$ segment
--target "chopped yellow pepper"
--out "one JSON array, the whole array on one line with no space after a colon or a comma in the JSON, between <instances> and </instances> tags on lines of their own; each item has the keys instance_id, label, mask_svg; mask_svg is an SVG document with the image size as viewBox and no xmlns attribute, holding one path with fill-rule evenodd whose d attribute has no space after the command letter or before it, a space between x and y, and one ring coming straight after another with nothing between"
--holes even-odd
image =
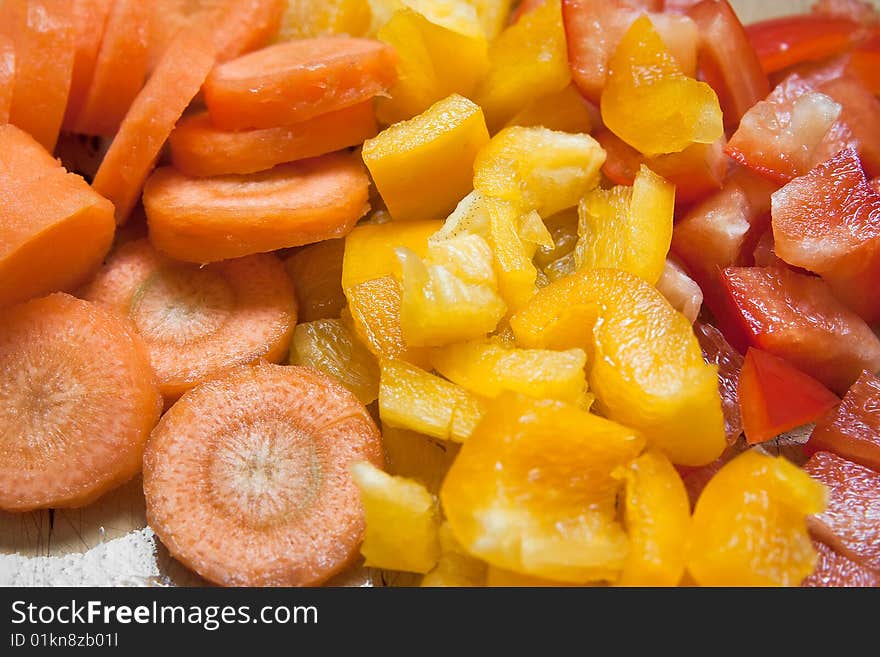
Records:
<instances>
[{"instance_id":1,"label":"chopped yellow pepper","mask_svg":"<svg viewBox=\"0 0 880 657\"><path fill-rule=\"evenodd\" d=\"M405 362L391 360L382 362L379 398L379 409L383 425L407 429L440 439L462 442L468 439L483 415L485 402L463 388Z\"/></svg>"},{"instance_id":2,"label":"chopped yellow pepper","mask_svg":"<svg viewBox=\"0 0 880 657\"><path fill-rule=\"evenodd\" d=\"M433 494L438 494L442 482L458 451L458 444L433 438L416 432L391 426L386 423L381 426L387 471L391 474L416 480L422 484Z\"/></svg>"},{"instance_id":3,"label":"chopped yellow pepper","mask_svg":"<svg viewBox=\"0 0 880 657\"><path fill-rule=\"evenodd\" d=\"M404 247L423 257L427 254L429 237L442 227L443 221L418 221L378 224L367 224L356 227L345 239L345 248L342 264L342 288L345 290L362 282L389 275L400 278L400 265L395 253L395 248Z\"/></svg>"},{"instance_id":4,"label":"chopped yellow pepper","mask_svg":"<svg viewBox=\"0 0 880 657\"><path fill-rule=\"evenodd\" d=\"M507 25L514 0L467 0L468 4L474 7L481 24L486 35L490 40L495 39Z\"/></svg>"},{"instance_id":5,"label":"chopped yellow pepper","mask_svg":"<svg viewBox=\"0 0 880 657\"><path fill-rule=\"evenodd\" d=\"M439 528L440 554L436 567L423 577L421 587L480 587L486 585L487 567L484 562L469 555L461 546L455 538L446 521Z\"/></svg>"},{"instance_id":6,"label":"chopped yellow pepper","mask_svg":"<svg viewBox=\"0 0 880 657\"><path fill-rule=\"evenodd\" d=\"M536 98L562 91L571 81L560 0L547 0L544 5L525 15L515 24L507 28L493 41L489 50L489 72L476 92L476 99L486 113L487 123L493 132L499 129L518 112L528 105Z\"/></svg>"},{"instance_id":7,"label":"chopped yellow pepper","mask_svg":"<svg viewBox=\"0 0 880 657\"><path fill-rule=\"evenodd\" d=\"M655 285L662 275L672 239L675 187L642 164L632 187L619 186L609 189L596 188L583 198L579 206L579 239L575 253L578 268L614 268L628 271Z\"/></svg>"},{"instance_id":8,"label":"chopped yellow pepper","mask_svg":"<svg viewBox=\"0 0 880 657\"><path fill-rule=\"evenodd\" d=\"M287 8L282 18L278 40L290 40L337 34L346 34L352 36L363 36L369 31L372 17L368 0L323 0L319 3L312 0L287 0Z\"/></svg>"},{"instance_id":9,"label":"chopped yellow pepper","mask_svg":"<svg viewBox=\"0 0 880 657\"><path fill-rule=\"evenodd\" d=\"M525 106L507 122L507 126L539 126L557 131L573 133L590 133L592 126L592 120L585 101L581 95L572 85L568 85L562 90L545 95L534 100Z\"/></svg>"},{"instance_id":10,"label":"chopped yellow pepper","mask_svg":"<svg viewBox=\"0 0 880 657\"><path fill-rule=\"evenodd\" d=\"M542 289L510 320L518 345L529 348L564 349L578 347L586 349L590 355L588 381L606 417L638 429L676 464L694 466L705 465L718 458L726 446L716 367L705 363L698 343L688 320L670 305L655 288L628 272L608 269L581 270Z\"/></svg>"},{"instance_id":11,"label":"chopped yellow pepper","mask_svg":"<svg viewBox=\"0 0 880 657\"><path fill-rule=\"evenodd\" d=\"M686 76L670 53L648 17L643 15L633 23L624 36L609 63L608 79L602 94L600 104L603 122L612 132L634 148L646 155L680 152L693 143L713 143L723 135L722 114L717 96L711 86Z\"/></svg>"},{"instance_id":12,"label":"chopped yellow pepper","mask_svg":"<svg viewBox=\"0 0 880 657\"><path fill-rule=\"evenodd\" d=\"M452 95L432 105L427 111L410 120L392 126L364 143L362 156L391 215L394 220L442 219L448 215L472 188L473 166L476 154L489 140L481 108L459 95Z\"/></svg>"}]
</instances>

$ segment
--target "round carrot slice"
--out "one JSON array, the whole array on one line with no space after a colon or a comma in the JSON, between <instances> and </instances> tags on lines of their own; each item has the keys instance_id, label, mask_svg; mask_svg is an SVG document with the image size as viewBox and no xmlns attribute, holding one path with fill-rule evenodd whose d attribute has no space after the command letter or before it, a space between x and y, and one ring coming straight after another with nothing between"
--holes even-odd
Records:
<instances>
[{"instance_id":1,"label":"round carrot slice","mask_svg":"<svg viewBox=\"0 0 880 657\"><path fill-rule=\"evenodd\" d=\"M58 293L9 308L0 315L0 510L25 511L39 508L83 506L140 472L144 445L161 412L161 401L144 346L130 322L97 305Z\"/></svg>"},{"instance_id":2,"label":"round carrot slice","mask_svg":"<svg viewBox=\"0 0 880 657\"><path fill-rule=\"evenodd\" d=\"M238 368L226 377L203 384L184 395L165 415L148 440L144 460L144 487L148 522L174 557L212 582L230 586L317 585L341 570L355 558L366 525L358 493L348 468L362 459L382 466L381 437L364 406L335 380L310 368L260 364Z\"/></svg>"},{"instance_id":3,"label":"round carrot slice","mask_svg":"<svg viewBox=\"0 0 880 657\"><path fill-rule=\"evenodd\" d=\"M152 242L157 249L179 260L204 263L317 242L346 235L369 209L369 180L360 158L347 154L335 153L316 158L278 166L270 170L254 174L199 178L188 177L171 167L159 168L146 183L143 198Z\"/></svg>"},{"instance_id":4,"label":"round carrot slice","mask_svg":"<svg viewBox=\"0 0 880 657\"><path fill-rule=\"evenodd\" d=\"M297 316L294 288L282 262L274 255L262 254L220 262L204 267L174 262L158 253L145 238L124 244L111 257L92 282L81 294L85 298L111 307L130 318L143 338L162 393L166 400L173 401L187 390L236 366L255 362L258 358L278 363L286 355Z\"/></svg>"},{"instance_id":5,"label":"round carrot slice","mask_svg":"<svg viewBox=\"0 0 880 657\"><path fill-rule=\"evenodd\" d=\"M73 129L75 119L85 101L95 69L107 19L113 4L113 0L73 0L73 17L75 32L75 49L70 90L63 126L67 130Z\"/></svg>"},{"instance_id":6,"label":"round carrot slice","mask_svg":"<svg viewBox=\"0 0 880 657\"><path fill-rule=\"evenodd\" d=\"M175 124L198 91L214 64L214 52L210 34L204 30L183 31L173 40L147 83L134 100L95 177L93 185L96 190L114 203L117 223L124 223L139 199L142 187L153 167L162 147L173 129Z\"/></svg>"}]
</instances>

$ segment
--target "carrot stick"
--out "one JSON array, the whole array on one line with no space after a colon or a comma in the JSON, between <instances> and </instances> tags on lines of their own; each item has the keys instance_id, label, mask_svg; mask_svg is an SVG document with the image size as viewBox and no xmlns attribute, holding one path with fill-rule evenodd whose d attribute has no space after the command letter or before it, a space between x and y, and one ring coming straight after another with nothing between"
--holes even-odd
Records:
<instances>
[{"instance_id":1,"label":"carrot stick","mask_svg":"<svg viewBox=\"0 0 880 657\"><path fill-rule=\"evenodd\" d=\"M9 121L28 132L49 151L53 150L58 137L70 89L74 57L74 31L72 7L67 3L48 0L27 0L25 24L21 33L16 37L15 77L11 107L9 111Z\"/></svg>"},{"instance_id":2,"label":"carrot stick","mask_svg":"<svg viewBox=\"0 0 880 657\"><path fill-rule=\"evenodd\" d=\"M113 7L108 15L91 83L81 108L73 123L74 132L111 137L115 133L133 101L143 85L146 72L149 40L149 5L141 0L114 0Z\"/></svg>"},{"instance_id":3,"label":"carrot stick","mask_svg":"<svg viewBox=\"0 0 880 657\"><path fill-rule=\"evenodd\" d=\"M84 104L95 69L107 19L113 4L113 0L73 0L73 15L75 31L75 50L71 86L63 126L67 130L73 130L75 123L75 119Z\"/></svg>"},{"instance_id":4,"label":"carrot stick","mask_svg":"<svg viewBox=\"0 0 880 657\"><path fill-rule=\"evenodd\" d=\"M95 177L93 185L97 191L115 203L117 224L124 223L139 199L143 185L152 170L162 147L173 129L175 124L198 91L214 64L214 52L210 36L206 31L196 30L180 32L172 42L150 79L134 100Z\"/></svg>"},{"instance_id":5,"label":"carrot stick","mask_svg":"<svg viewBox=\"0 0 880 657\"><path fill-rule=\"evenodd\" d=\"M81 177L68 173L33 138L13 125L0 126L0 308L55 290L67 290L83 283L98 266L109 249L114 235L113 206L89 187Z\"/></svg>"},{"instance_id":6,"label":"carrot stick","mask_svg":"<svg viewBox=\"0 0 880 657\"><path fill-rule=\"evenodd\" d=\"M146 346L161 392L167 403L175 400L187 390L236 366L263 360L278 363L286 356L297 316L293 285L282 262L272 254L260 254L201 267L174 262L158 253L145 238L124 244L108 260L87 288L80 293L83 298L108 306L132 319Z\"/></svg>"},{"instance_id":7,"label":"carrot stick","mask_svg":"<svg viewBox=\"0 0 880 657\"><path fill-rule=\"evenodd\" d=\"M193 176L209 176L252 173L269 169L279 164L317 156L360 144L376 135L377 129L372 103L367 102L312 118L294 126L235 132L219 130L213 126L207 113L196 114L182 120L171 135L170 141L173 164L184 173Z\"/></svg>"},{"instance_id":8,"label":"carrot stick","mask_svg":"<svg viewBox=\"0 0 880 657\"><path fill-rule=\"evenodd\" d=\"M333 378L306 367L260 364L241 368L186 393L164 416L148 440L144 458L144 487L148 522L174 557L210 581L228 586L304 586L321 584L356 559L366 524L358 493L348 469L361 459L380 466L384 463L380 434L365 407Z\"/></svg>"},{"instance_id":9,"label":"carrot stick","mask_svg":"<svg viewBox=\"0 0 880 657\"><path fill-rule=\"evenodd\" d=\"M346 235L368 210L368 178L360 159L347 154L330 154L321 157L278 166L268 171L242 176L226 176L211 178L190 178L170 167L158 169L146 184L143 196L151 240L156 248L177 259L191 262L204 263L311 243Z\"/></svg>"},{"instance_id":10,"label":"carrot stick","mask_svg":"<svg viewBox=\"0 0 880 657\"><path fill-rule=\"evenodd\" d=\"M205 100L212 120L217 127L228 130L239 130L292 125L316 116L364 102L386 91L396 79L395 52L391 47L378 41L346 37L323 37L280 43L217 66L206 81L204 89Z\"/></svg>"},{"instance_id":11,"label":"carrot stick","mask_svg":"<svg viewBox=\"0 0 880 657\"><path fill-rule=\"evenodd\" d=\"M140 472L144 443L159 417L161 402L143 344L128 320L100 307L61 292L11 307L0 314L0 458L0 510L21 511L44 508L83 506Z\"/></svg>"}]
</instances>

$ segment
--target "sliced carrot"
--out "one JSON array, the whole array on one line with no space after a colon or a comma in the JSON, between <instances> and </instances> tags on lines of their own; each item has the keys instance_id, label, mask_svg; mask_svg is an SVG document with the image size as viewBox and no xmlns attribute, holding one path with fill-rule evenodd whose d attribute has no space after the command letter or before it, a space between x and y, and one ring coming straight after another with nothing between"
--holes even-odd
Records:
<instances>
[{"instance_id":1,"label":"sliced carrot","mask_svg":"<svg viewBox=\"0 0 880 657\"><path fill-rule=\"evenodd\" d=\"M83 298L109 306L130 318L145 341L151 362L166 402L175 400L187 390L234 367L262 359L279 363L287 353L297 315L293 284L282 262L272 254L261 254L217 263L204 267L172 261L158 253L146 239L125 243L112 255L87 288L79 293Z\"/></svg>"},{"instance_id":2,"label":"sliced carrot","mask_svg":"<svg viewBox=\"0 0 880 657\"><path fill-rule=\"evenodd\" d=\"M268 171L242 176L199 178L188 177L171 167L159 168L146 184L143 197L152 243L161 251L179 260L204 263L306 244L347 235L369 208L369 181L360 158L347 154L338 153L293 163L280 165Z\"/></svg>"},{"instance_id":3,"label":"sliced carrot","mask_svg":"<svg viewBox=\"0 0 880 657\"><path fill-rule=\"evenodd\" d=\"M381 467L383 460L380 434L364 406L334 379L310 368L261 364L239 368L227 376L202 385L184 395L164 416L148 440L144 460L144 486L148 522L174 557L213 583L235 586L308 586L322 583L355 559L366 526L358 492L349 472L350 465L363 459Z\"/></svg>"},{"instance_id":4,"label":"sliced carrot","mask_svg":"<svg viewBox=\"0 0 880 657\"><path fill-rule=\"evenodd\" d=\"M50 152L54 149L62 123L70 89L74 58L74 44L75 34L72 8L69 3L50 0L27 0L25 24L22 31L16 38L15 76L9 121L29 133Z\"/></svg>"},{"instance_id":5,"label":"sliced carrot","mask_svg":"<svg viewBox=\"0 0 880 657\"><path fill-rule=\"evenodd\" d=\"M61 292L10 307L0 315L0 510L25 511L39 508L83 506L140 472L144 445L160 414L161 401L143 344L128 321L101 307Z\"/></svg>"},{"instance_id":6,"label":"sliced carrot","mask_svg":"<svg viewBox=\"0 0 880 657\"><path fill-rule=\"evenodd\" d=\"M279 164L314 157L360 144L376 135L377 129L372 103L367 102L312 118L292 126L233 132L220 130L214 127L207 113L196 114L182 120L171 135L170 141L173 164L184 173L194 176L209 176L252 173L269 169Z\"/></svg>"},{"instance_id":7,"label":"sliced carrot","mask_svg":"<svg viewBox=\"0 0 880 657\"><path fill-rule=\"evenodd\" d=\"M14 89L15 77L15 51L16 35L22 30L25 16L23 3L0 2L0 125L8 123Z\"/></svg>"},{"instance_id":8,"label":"sliced carrot","mask_svg":"<svg viewBox=\"0 0 880 657\"><path fill-rule=\"evenodd\" d=\"M149 36L149 4L140 0L115 0L107 19L91 82L80 110L73 123L74 132L92 135L111 136L115 133L144 82L147 67Z\"/></svg>"},{"instance_id":9,"label":"sliced carrot","mask_svg":"<svg viewBox=\"0 0 880 657\"><path fill-rule=\"evenodd\" d=\"M316 116L364 102L387 91L396 79L396 53L390 46L379 41L347 37L323 37L280 43L217 66L206 81L204 89L205 100L212 120L220 129L235 130L277 127L296 124Z\"/></svg>"},{"instance_id":10,"label":"sliced carrot","mask_svg":"<svg viewBox=\"0 0 880 657\"><path fill-rule=\"evenodd\" d=\"M95 177L93 187L115 204L117 224L124 223L139 199L142 188L175 124L198 91L214 64L214 52L210 34L200 29L181 31L174 39L146 84L134 100Z\"/></svg>"},{"instance_id":11,"label":"sliced carrot","mask_svg":"<svg viewBox=\"0 0 880 657\"><path fill-rule=\"evenodd\" d=\"M55 290L67 290L83 283L99 265L112 243L115 227L112 204L91 189L81 177L68 173L33 138L13 125L0 126L0 308Z\"/></svg>"},{"instance_id":12,"label":"sliced carrot","mask_svg":"<svg viewBox=\"0 0 880 657\"><path fill-rule=\"evenodd\" d=\"M63 126L67 130L73 130L75 119L85 101L95 69L107 19L113 4L113 0L72 0L75 32L75 50L71 86Z\"/></svg>"}]
</instances>

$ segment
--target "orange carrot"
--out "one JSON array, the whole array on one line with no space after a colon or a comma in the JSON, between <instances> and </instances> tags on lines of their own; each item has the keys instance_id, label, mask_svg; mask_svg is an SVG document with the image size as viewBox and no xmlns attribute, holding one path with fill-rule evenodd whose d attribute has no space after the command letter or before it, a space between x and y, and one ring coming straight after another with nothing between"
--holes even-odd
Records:
<instances>
[{"instance_id":1,"label":"orange carrot","mask_svg":"<svg viewBox=\"0 0 880 657\"><path fill-rule=\"evenodd\" d=\"M142 0L115 0L107 19L91 82L79 112L73 121L74 132L92 135L111 136L115 133L133 101L143 85L146 72L149 40L149 13L148 4Z\"/></svg>"},{"instance_id":2,"label":"orange carrot","mask_svg":"<svg viewBox=\"0 0 880 657\"><path fill-rule=\"evenodd\" d=\"M317 158L278 166L268 171L242 176L226 176L211 178L190 178L170 167L158 169L147 183L143 196L151 240L156 248L177 259L191 262L204 263L311 243L346 235L369 208L368 197L369 180L360 158L345 154L330 154Z\"/></svg>"},{"instance_id":3,"label":"orange carrot","mask_svg":"<svg viewBox=\"0 0 880 657\"><path fill-rule=\"evenodd\" d=\"M366 526L358 492L348 470L353 463L363 460L382 466L383 459L380 434L364 406L335 380L310 368L262 364L240 367L227 376L202 385L185 394L164 416L148 439L144 457L144 487L148 522L174 557L210 581L229 586L304 586L321 584L354 560Z\"/></svg>"},{"instance_id":4,"label":"orange carrot","mask_svg":"<svg viewBox=\"0 0 880 657\"><path fill-rule=\"evenodd\" d=\"M7 38L5 34L0 33L0 124L8 123L12 100L15 78L15 49L14 44L11 39ZM2 12L0 12L0 20L2 20Z\"/></svg>"},{"instance_id":5,"label":"orange carrot","mask_svg":"<svg viewBox=\"0 0 880 657\"><path fill-rule=\"evenodd\" d=\"M206 267L175 262L159 254L146 239L125 243L111 256L92 282L80 294L83 298L108 306L132 319L144 341L166 403L175 400L187 390L236 366L255 362L260 359L278 363L285 357L297 318L294 288L282 262L273 254L260 254L213 264Z\"/></svg>"},{"instance_id":6,"label":"orange carrot","mask_svg":"<svg viewBox=\"0 0 880 657\"><path fill-rule=\"evenodd\" d=\"M83 283L98 266L109 249L114 235L113 207L111 203L93 191L81 177L68 173L33 138L13 125L0 126L0 308L47 292L70 289Z\"/></svg>"},{"instance_id":7,"label":"orange carrot","mask_svg":"<svg viewBox=\"0 0 880 657\"><path fill-rule=\"evenodd\" d=\"M93 187L115 204L117 224L124 223L139 199L143 185L152 170L163 145L172 131L175 124L198 91L214 64L214 53L210 35L199 29L180 32L172 42L147 83L134 100L95 177Z\"/></svg>"},{"instance_id":8,"label":"orange carrot","mask_svg":"<svg viewBox=\"0 0 880 657\"><path fill-rule=\"evenodd\" d=\"M212 120L220 129L239 130L292 125L316 116L364 102L386 91L396 79L396 55L391 47L379 41L346 37L323 37L280 43L217 66L206 81L204 89L205 100Z\"/></svg>"},{"instance_id":9,"label":"orange carrot","mask_svg":"<svg viewBox=\"0 0 880 657\"><path fill-rule=\"evenodd\" d=\"M171 135L170 141L173 165L185 173L192 176L209 176L252 173L269 169L279 164L317 156L360 144L376 135L377 129L372 103L367 102L313 118L293 126L234 132L220 130L214 127L207 113L196 114L182 120Z\"/></svg>"},{"instance_id":10,"label":"orange carrot","mask_svg":"<svg viewBox=\"0 0 880 657\"><path fill-rule=\"evenodd\" d=\"M160 415L161 401L143 344L128 320L98 306L60 292L11 307L0 314L0 510L21 511L43 508L83 506L140 472L145 441Z\"/></svg>"},{"instance_id":11,"label":"orange carrot","mask_svg":"<svg viewBox=\"0 0 880 657\"><path fill-rule=\"evenodd\" d=\"M70 91L63 126L67 130L73 130L75 119L85 101L94 72L107 19L114 0L73 0L73 12L75 31L75 51Z\"/></svg>"},{"instance_id":12,"label":"orange carrot","mask_svg":"<svg viewBox=\"0 0 880 657\"><path fill-rule=\"evenodd\" d=\"M9 121L28 132L49 151L53 150L59 134L69 94L74 60L74 30L72 9L69 3L46 0L27 0L25 24L22 31L16 38L15 77Z\"/></svg>"}]
</instances>

